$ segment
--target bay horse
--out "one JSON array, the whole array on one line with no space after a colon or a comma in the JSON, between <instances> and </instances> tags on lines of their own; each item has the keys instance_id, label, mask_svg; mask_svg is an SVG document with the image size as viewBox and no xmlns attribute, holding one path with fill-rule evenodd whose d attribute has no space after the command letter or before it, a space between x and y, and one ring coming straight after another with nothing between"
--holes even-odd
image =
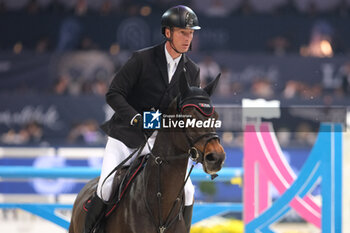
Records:
<instances>
[{"instance_id":1,"label":"bay horse","mask_svg":"<svg viewBox=\"0 0 350 233\"><path fill-rule=\"evenodd\" d=\"M154 145L144 168L129 186L128 191L120 202L118 208L106 219L104 232L111 233L187 233L182 213L184 196L183 191L189 157L202 164L203 170L207 173L214 176L222 167L225 159L225 153L214 127L202 128L196 127L182 128L178 126L171 128L164 128L159 129ZM202 89L197 87L190 87L187 82L186 76L182 75L179 81L180 94L170 103L166 115L171 116L178 116L183 120L187 117L194 121L218 120L218 115L211 104L210 97L218 82L220 75L212 82ZM83 209L83 205L96 190L98 179L97 177L86 184L77 196L73 208L69 233L83 233L86 213Z\"/></svg>"}]
</instances>

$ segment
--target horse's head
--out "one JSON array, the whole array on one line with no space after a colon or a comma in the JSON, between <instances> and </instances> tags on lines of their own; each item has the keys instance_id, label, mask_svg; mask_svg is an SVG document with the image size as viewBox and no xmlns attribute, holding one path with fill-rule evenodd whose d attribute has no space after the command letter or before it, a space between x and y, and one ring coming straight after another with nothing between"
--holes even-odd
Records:
<instances>
[{"instance_id":1,"label":"horse's head","mask_svg":"<svg viewBox=\"0 0 350 233\"><path fill-rule=\"evenodd\" d=\"M177 113L181 115L184 121L190 123L179 132L184 135L182 143L182 147L187 149L192 160L202 163L204 171L210 174L214 174L222 168L225 158L225 153L223 147L221 146L219 138L216 131L218 116L211 102L210 97L214 91L219 80L220 74L218 77L204 88L190 87L187 81L186 76L182 76L179 83L180 93L177 97L176 104Z\"/></svg>"}]
</instances>

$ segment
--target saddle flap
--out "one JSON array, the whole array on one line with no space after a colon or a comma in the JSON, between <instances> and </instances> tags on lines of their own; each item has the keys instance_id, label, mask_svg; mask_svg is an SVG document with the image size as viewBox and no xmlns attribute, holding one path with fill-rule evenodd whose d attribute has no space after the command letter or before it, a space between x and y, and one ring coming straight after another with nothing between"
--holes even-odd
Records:
<instances>
[{"instance_id":1,"label":"saddle flap","mask_svg":"<svg viewBox=\"0 0 350 233\"><path fill-rule=\"evenodd\" d=\"M112 193L111 197L106 206L105 217L109 216L117 209L118 205L127 191L129 186L136 177L142 170L144 168L148 158L148 156L142 156L136 159L135 159L133 163L129 166L125 166L117 170L115 174L113 184ZM83 209L87 212L90 206L92 196L84 204Z\"/></svg>"}]
</instances>

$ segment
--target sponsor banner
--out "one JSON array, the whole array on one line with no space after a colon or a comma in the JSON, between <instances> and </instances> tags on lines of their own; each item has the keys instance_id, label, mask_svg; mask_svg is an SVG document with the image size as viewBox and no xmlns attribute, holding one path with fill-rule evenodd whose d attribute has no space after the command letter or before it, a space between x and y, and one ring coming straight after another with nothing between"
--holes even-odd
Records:
<instances>
[{"instance_id":1,"label":"sponsor banner","mask_svg":"<svg viewBox=\"0 0 350 233\"><path fill-rule=\"evenodd\" d=\"M0 99L7 101L0 101L0 135L3 135L7 132L12 129L18 132L32 122L36 122L43 131L42 141L53 142L66 143L68 135L73 128L89 120L94 122L97 126L102 123L110 117L111 109L107 106L103 97L91 96L82 96L78 97L66 96L42 95L0 95Z\"/></svg>"}]
</instances>

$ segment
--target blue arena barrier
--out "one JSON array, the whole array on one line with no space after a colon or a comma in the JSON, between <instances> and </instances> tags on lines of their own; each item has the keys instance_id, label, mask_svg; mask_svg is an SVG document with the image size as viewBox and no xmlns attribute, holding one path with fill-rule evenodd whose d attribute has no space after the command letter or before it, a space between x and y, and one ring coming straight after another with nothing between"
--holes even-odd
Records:
<instances>
[{"instance_id":1,"label":"blue arena barrier","mask_svg":"<svg viewBox=\"0 0 350 233\"><path fill-rule=\"evenodd\" d=\"M85 167L75 167L53 168L36 168L28 166L0 166L0 177L5 178L46 178L50 179L59 178L70 178L87 179L91 179L97 177L100 173L100 169L97 169ZM218 173L219 176L214 181L230 181L232 178L244 175L243 174L243 168L222 168ZM205 173L202 169L193 169L191 175L191 180L196 181L210 180L210 175Z\"/></svg>"},{"instance_id":2,"label":"blue arena barrier","mask_svg":"<svg viewBox=\"0 0 350 233\"><path fill-rule=\"evenodd\" d=\"M96 169L87 167L75 167L53 168L36 168L28 166L0 166L0 177L8 179L29 178L45 178L49 179L64 178L91 179L100 175L100 169ZM73 205L52 204L38 203L0 203L0 209L10 209L19 208L48 220L66 229L69 229L69 221L68 221L55 213L55 209L71 209ZM195 203L194 210L196 214L194 216L192 220L193 224L211 216L226 212L242 212L243 207L241 203ZM236 177L243 176L243 168L234 168L224 168L217 174L219 175L214 181L230 181ZM205 173L202 169L196 168L191 172L191 179L194 181L201 181L210 180L211 176Z\"/></svg>"}]
</instances>

